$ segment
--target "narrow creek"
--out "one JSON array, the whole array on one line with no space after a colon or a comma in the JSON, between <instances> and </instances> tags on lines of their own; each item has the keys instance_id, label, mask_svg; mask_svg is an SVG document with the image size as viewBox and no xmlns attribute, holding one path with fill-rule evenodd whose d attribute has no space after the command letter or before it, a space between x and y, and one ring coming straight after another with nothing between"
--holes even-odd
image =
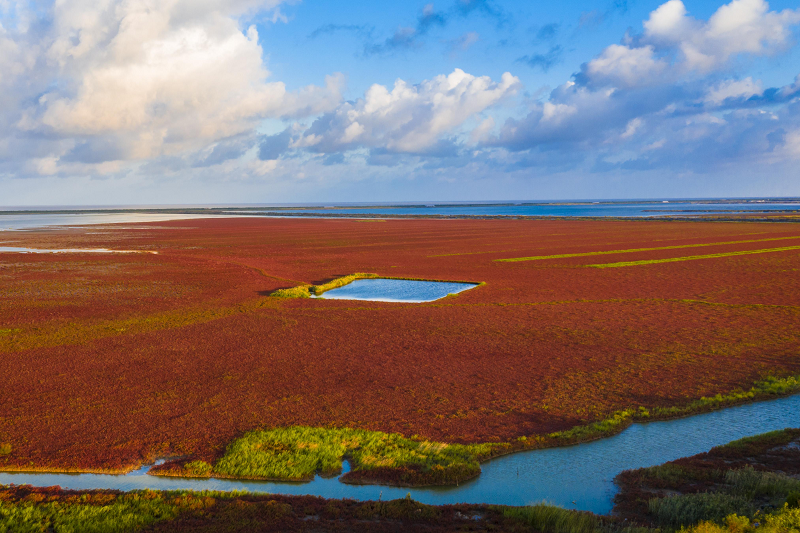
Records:
<instances>
[{"instance_id":1,"label":"narrow creek","mask_svg":"<svg viewBox=\"0 0 800 533\"><path fill-rule=\"evenodd\" d=\"M416 488L412 489L369 485L357 486L340 483L337 479L316 478L309 483L284 483L205 479L164 478L147 475L148 466L126 475L16 473L0 473L0 484L29 484L39 486L59 485L66 489L116 489L123 490L148 489L171 490L185 489L198 490L243 491L369 500L402 498L409 492L415 500L429 504L476 503L523 505L544 501L570 509L586 510L601 514L610 512L616 489L612 479L622 470L650 466L702 452L735 439L789 427L800 427L800 394L783 398L748 404L676 420L634 424L618 435L597 441L567 447L528 451L497 458L482 465L483 472L478 478L456 487Z\"/></svg>"}]
</instances>

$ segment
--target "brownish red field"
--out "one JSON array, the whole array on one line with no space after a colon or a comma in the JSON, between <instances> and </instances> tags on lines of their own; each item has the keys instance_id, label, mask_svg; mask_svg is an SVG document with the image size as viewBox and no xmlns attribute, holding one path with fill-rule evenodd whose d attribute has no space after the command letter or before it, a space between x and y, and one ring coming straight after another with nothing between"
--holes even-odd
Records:
<instances>
[{"instance_id":1,"label":"brownish red field","mask_svg":"<svg viewBox=\"0 0 800 533\"><path fill-rule=\"evenodd\" d=\"M7 246L88 247L153 250L159 254L0 254L0 442L12 443L12 454L0 457L0 468L112 469L131 466L161 454L190 454L213 459L235 437L252 428L292 425L351 426L457 442L504 441L520 436L569 428L631 406L667 406L749 385L765 376L800 372L800 250L605 269L587 268L583 265L800 246L800 224L630 221L400 220L382 221L236 218L194 220L3 234ZM270 291L303 283L318 283L356 272L414 278L483 281L486 285L434 303L413 304L270 298ZM510 263L494 259L743 240L759 242Z\"/></svg>"}]
</instances>

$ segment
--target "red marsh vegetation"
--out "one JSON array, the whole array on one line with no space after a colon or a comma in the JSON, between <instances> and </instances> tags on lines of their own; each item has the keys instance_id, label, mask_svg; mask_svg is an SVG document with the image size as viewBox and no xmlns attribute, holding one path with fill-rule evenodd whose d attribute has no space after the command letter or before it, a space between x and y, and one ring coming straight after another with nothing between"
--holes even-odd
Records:
<instances>
[{"instance_id":1,"label":"red marsh vegetation","mask_svg":"<svg viewBox=\"0 0 800 533\"><path fill-rule=\"evenodd\" d=\"M158 251L154 254L0 254L0 469L125 469L160 455L187 455L213 460L231 440L252 429L294 425L354 427L459 443L496 442L570 428L630 407L684 405L699 397L750 387L756 379L800 373L800 225L775 223L548 220L351 220L227 218L20 232L5 234L6 245L57 248L102 248ZM268 297L276 289L323 282L356 272L412 278L486 282L482 286L433 303L409 304ZM503 258L563 256L516 262L496 261ZM627 262L636 264L600 269L588 265ZM687 260L642 264L638 261L678 258ZM625 249L615 254L584 254Z\"/></svg>"}]
</instances>

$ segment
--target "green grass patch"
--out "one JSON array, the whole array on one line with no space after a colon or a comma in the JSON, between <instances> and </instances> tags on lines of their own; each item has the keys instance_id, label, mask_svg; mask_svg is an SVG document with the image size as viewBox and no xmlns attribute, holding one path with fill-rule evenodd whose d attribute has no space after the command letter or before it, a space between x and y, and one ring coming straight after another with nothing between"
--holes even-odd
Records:
<instances>
[{"instance_id":1,"label":"green grass patch","mask_svg":"<svg viewBox=\"0 0 800 533\"><path fill-rule=\"evenodd\" d=\"M785 251L800 250L800 246L785 247L753 250L738 251L712 254L689 256L670 258L645 260L621 262L585 265L588 267L597 268L614 268L676 262L715 258L749 255L754 254L771 253Z\"/></svg>"},{"instance_id":2,"label":"green grass patch","mask_svg":"<svg viewBox=\"0 0 800 533\"><path fill-rule=\"evenodd\" d=\"M189 477L209 477L212 475L213 467L208 463L204 461L196 460L191 462L187 463L183 466L184 473Z\"/></svg>"},{"instance_id":3,"label":"green grass patch","mask_svg":"<svg viewBox=\"0 0 800 533\"><path fill-rule=\"evenodd\" d=\"M311 296L310 289L311 285L299 285L301 286L291 287L292 288L279 289L271 293L270 296L274 297L285 298L308 298Z\"/></svg>"},{"instance_id":4,"label":"green grass patch","mask_svg":"<svg viewBox=\"0 0 800 533\"><path fill-rule=\"evenodd\" d=\"M324 284L311 286L310 291L315 295L319 295L327 291L344 286L358 279L368 279L381 277L373 273L354 273L354 274L338 278Z\"/></svg>"},{"instance_id":5,"label":"green grass patch","mask_svg":"<svg viewBox=\"0 0 800 533\"><path fill-rule=\"evenodd\" d=\"M681 245L658 247L627 249L622 249L605 251L574 253L540 256L500 259L494 260L500 262L514 262L581 257L605 255L642 252L653 251L691 248L740 244L763 242L800 238L797 236L791 236L787 237L781 237L751 240L747 240Z\"/></svg>"},{"instance_id":6,"label":"green grass patch","mask_svg":"<svg viewBox=\"0 0 800 533\"><path fill-rule=\"evenodd\" d=\"M0 500L0 532L29 533L51 531L59 533L123 533L136 531L160 521L173 519L182 511L200 509L213 505L215 500L204 493L172 492L158 492L145 490L122 494L96 493L84 493L69 499L50 499L47 494L32 492L21 500L12 502Z\"/></svg>"},{"instance_id":7,"label":"green grass patch","mask_svg":"<svg viewBox=\"0 0 800 533\"><path fill-rule=\"evenodd\" d=\"M249 432L229 445L224 455L214 466L214 473L219 476L251 479L308 480L318 472L324 475L334 475L341 471L343 458L348 457L354 472L384 471L388 469L410 469L426 475L433 480L457 482L459 478L469 478L480 473L479 459L491 453L492 444L469 445L449 444L409 439L396 434L345 428L331 429L296 426Z\"/></svg>"}]
</instances>

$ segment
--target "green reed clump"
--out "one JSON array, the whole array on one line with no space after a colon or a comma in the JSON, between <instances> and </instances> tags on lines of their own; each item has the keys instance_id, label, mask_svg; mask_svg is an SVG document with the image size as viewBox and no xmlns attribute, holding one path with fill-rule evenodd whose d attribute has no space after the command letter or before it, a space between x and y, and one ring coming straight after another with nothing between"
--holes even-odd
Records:
<instances>
[{"instance_id":1,"label":"green reed clump","mask_svg":"<svg viewBox=\"0 0 800 533\"><path fill-rule=\"evenodd\" d=\"M504 510L504 516L518 520L532 527L532 529L546 533L593 533L600 530L599 519L590 513L578 512L564 509L556 506L544 504L538 504L522 507L510 507Z\"/></svg>"},{"instance_id":2,"label":"green reed clump","mask_svg":"<svg viewBox=\"0 0 800 533\"><path fill-rule=\"evenodd\" d=\"M787 495L786 500L786 505L790 508L800 508L800 491L792 491Z\"/></svg>"},{"instance_id":3,"label":"green reed clump","mask_svg":"<svg viewBox=\"0 0 800 533\"><path fill-rule=\"evenodd\" d=\"M532 530L544 533L648 533L652 531L648 528L632 526L623 526L619 522L595 515L591 513L569 510L548 504L542 503L533 505L520 507L509 507L503 508L504 516L521 522L531 527Z\"/></svg>"},{"instance_id":4,"label":"green reed clump","mask_svg":"<svg viewBox=\"0 0 800 533\"><path fill-rule=\"evenodd\" d=\"M11 453L12 449L12 445L9 443L0 443L0 456L8 455Z\"/></svg>"},{"instance_id":5,"label":"green reed clump","mask_svg":"<svg viewBox=\"0 0 800 533\"><path fill-rule=\"evenodd\" d=\"M712 493L695 493L651 499L648 503L648 508L650 512L662 526L680 527L698 523L703 520L718 522L731 514L751 516L756 509L750 499L744 496L718 492Z\"/></svg>"},{"instance_id":6,"label":"green reed clump","mask_svg":"<svg viewBox=\"0 0 800 533\"><path fill-rule=\"evenodd\" d=\"M433 472L437 478L446 481L456 473L456 479L476 475L481 470L477 458L490 453L491 445L468 445L448 444L414 440L395 434L345 428L331 429L296 426L285 428L251 431L229 445L224 456L214 465L214 473L223 476L241 478L296 480L311 479L317 471L324 475L334 475L341 470L343 457L348 456L354 471L366 471L378 469L409 468L423 472Z\"/></svg>"},{"instance_id":7,"label":"green reed clump","mask_svg":"<svg viewBox=\"0 0 800 533\"><path fill-rule=\"evenodd\" d=\"M138 491L124 494L84 494L71 501L67 499L49 498L45 495L36 493L16 502L0 501L0 532L28 533L50 531L61 533L123 533L139 530L154 523L175 518L181 511L205 508L214 504L214 500L203 493L165 493L150 491Z\"/></svg>"},{"instance_id":8,"label":"green reed clump","mask_svg":"<svg viewBox=\"0 0 800 533\"><path fill-rule=\"evenodd\" d=\"M764 497L778 497L783 501L791 492L800 491L800 480L781 474L755 470L751 465L740 469L726 471L725 478L726 488L729 492L752 499Z\"/></svg>"},{"instance_id":9,"label":"green reed clump","mask_svg":"<svg viewBox=\"0 0 800 533\"><path fill-rule=\"evenodd\" d=\"M707 493L687 494L662 498L654 498L649 501L649 510L661 525L674 527L687 526L703 521L721 524L731 515L751 517L767 497L769 505L778 506L788 503L792 491L800 491L800 481L785 475L772 472L758 471L749 466L744 468L725 472L724 479L717 492Z\"/></svg>"}]
</instances>

